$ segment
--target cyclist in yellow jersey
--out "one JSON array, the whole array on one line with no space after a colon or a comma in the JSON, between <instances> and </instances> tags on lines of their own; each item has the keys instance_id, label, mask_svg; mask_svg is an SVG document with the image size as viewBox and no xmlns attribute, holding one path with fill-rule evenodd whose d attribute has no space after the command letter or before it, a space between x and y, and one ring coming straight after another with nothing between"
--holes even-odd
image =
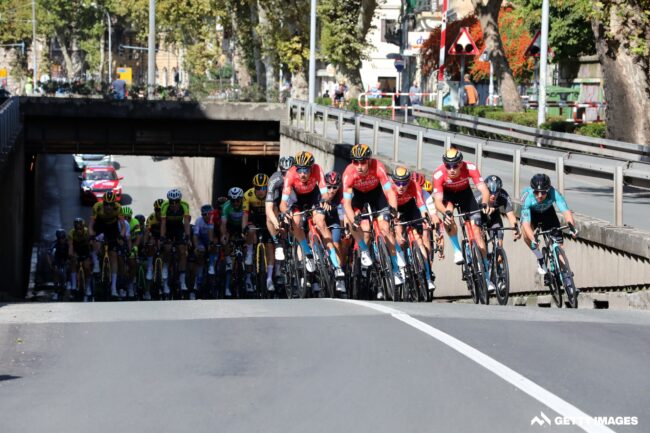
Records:
<instances>
[{"instance_id":1,"label":"cyclist in yellow jersey","mask_svg":"<svg viewBox=\"0 0 650 433\"><path fill-rule=\"evenodd\" d=\"M93 240L97 236L103 235L103 241L108 245L111 270L111 292L115 293L117 289L117 255L118 239L125 237L125 228L120 226L119 220L123 218L121 214L121 206L117 201L117 197L114 192L109 191L104 194L102 202L98 202L93 206L91 218L88 227L89 235ZM91 254L93 261L93 272L100 273L98 254L100 249L100 242L94 240Z\"/></svg>"},{"instance_id":2,"label":"cyclist in yellow jersey","mask_svg":"<svg viewBox=\"0 0 650 433\"><path fill-rule=\"evenodd\" d=\"M171 292L167 282L169 262L171 258L171 253L172 243L177 247L179 255L179 263L178 267L180 288L182 292L187 292L188 289L185 281L187 261L187 244L191 240L190 233L190 222L191 218L188 204L182 200L182 192L177 189L173 189L167 192L167 200L161 205L161 218L160 239L163 243L163 267L162 271L163 283L163 292L166 296Z\"/></svg>"},{"instance_id":3,"label":"cyclist in yellow jersey","mask_svg":"<svg viewBox=\"0 0 650 433\"><path fill-rule=\"evenodd\" d=\"M92 277L91 273L92 269L92 261L90 255L91 249L89 232L82 218L75 218L72 229L68 232L68 241L69 255L71 258L71 270L70 281L71 289L74 293L78 289L85 290L85 299L87 300L92 294L92 290L91 285ZM79 262L83 263L84 277L86 287L77 287L77 271Z\"/></svg>"},{"instance_id":4,"label":"cyclist in yellow jersey","mask_svg":"<svg viewBox=\"0 0 650 433\"><path fill-rule=\"evenodd\" d=\"M146 222L144 224L144 232L143 243L145 246L145 252L147 265L146 276L146 280L150 283L146 285L149 287L153 277L153 269L154 257L157 253L159 248L161 218L161 210L162 204L166 201L163 199L158 199L154 201L153 206L154 211L146 218ZM143 295L143 300L149 300L152 298L148 290Z\"/></svg>"},{"instance_id":5,"label":"cyclist in yellow jersey","mask_svg":"<svg viewBox=\"0 0 650 433\"><path fill-rule=\"evenodd\" d=\"M267 279L266 283L268 292L274 290L272 275L274 265L273 261L274 255L273 244L266 228L266 198L268 191L269 177L263 173L257 173L252 180L253 188L250 188L244 195L242 225L244 229L246 238L246 250L245 265L249 267L253 265L253 247L259 235L260 241L266 243L266 249ZM247 291L252 291L251 275L248 271L245 282Z\"/></svg>"}]
</instances>

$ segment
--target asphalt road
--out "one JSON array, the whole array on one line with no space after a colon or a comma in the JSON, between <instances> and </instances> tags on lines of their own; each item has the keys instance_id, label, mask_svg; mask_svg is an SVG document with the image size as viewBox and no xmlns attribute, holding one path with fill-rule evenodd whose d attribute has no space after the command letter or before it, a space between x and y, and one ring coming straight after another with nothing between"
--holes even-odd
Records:
<instances>
[{"instance_id":1,"label":"asphalt road","mask_svg":"<svg viewBox=\"0 0 650 433\"><path fill-rule=\"evenodd\" d=\"M607 221L614 221L614 203L612 182L605 179L596 179L580 175L568 174L565 177L565 196L571 209L577 212ZM624 224L646 230L650 230L650 220L647 216L647 209L650 204L650 191L633 187L625 187L623 200L624 204L623 215ZM511 193L514 184L512 163L488 158L483 160L482 175L496 174L503 179L505 188ZM441 164L442 147L426 143L423 146L422 166L429 170L433 170ZM400 138L400 161L416 165L416 140ZM555 185L556 179L554 172L533 167L521 165L521 188L527 188L529 179L536 173L541 172L547 173ZM393 153L393 138L391 133L379 133L379 153L392 159ZM345 143L354 143L354 125L345 124L343 138ZM338 129L335 121L331 119L328 123L327 138L338 140ZM361 128L360 140L365 143L372 144L372 129ZM316 122L316 129L317 133L322 133L322 122ZM474 155L470 155L467 159L472 160Z\"/></svg>"},{"instance_id":2,"label":"asphalt road","mask_svg":"<svg viewBox=\"0 0 650 433\"><path fill-rule=\"evenodd\" d=\"M0 306L0 429L3 433L60 432L264 432L373 432L570 432L587 431L648 432L650 423L647 401L650 378L646 372L650 361L650 314L645 312L581 311L446 304L351 303L327 300L296 300L288 301L217 301L81 304L19 304ZM584 413L590 416L638 416L636 426L555 426L558 417ZM531 425L532 419L544 416L554 425ZM384 313L374 308L398 308Z\"/></svg>"}]
</instances>

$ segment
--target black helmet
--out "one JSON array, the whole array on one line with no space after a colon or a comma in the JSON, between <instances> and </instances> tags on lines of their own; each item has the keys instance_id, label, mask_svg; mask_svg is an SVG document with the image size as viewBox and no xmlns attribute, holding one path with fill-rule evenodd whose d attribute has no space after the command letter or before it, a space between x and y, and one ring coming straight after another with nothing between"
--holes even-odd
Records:
<instances>
[{"instance_id":1,"label":"black helmet","mask_svg":"<svg viewBox=\"0 0 650 433\"><path fill-rule=\"evenodd\" d=\"M548 191L551 187L551 181L548 175L541 173L539 173L534 175L531 179L530 184L531 188L535 191Z\"/></svg>"},{"instance_id":2,"label":"black helmet","mask_svg":"<svg viewBox=\"0 0 650 433\"><path fill-rule=\"evenodd\" d=\"M141 228L144 228L145 224L145 216L141 214L136 214L134 218L138 221Z\"/></svg>"},{"instance_id":3,"label":"black helmet","mask_svg":"<svg viewBox=\"0 0 650 433\"><path fill-rule=\"evenodd\" d=\"M160 210L165 200L163 199L159 199L155 200L153 206L155 211L156 210Z\"/></svg>"},{"instance_id":4,"label":"black helmet","mask_svg":"<svg viewBox=\"0 0 650 433\"><path fill-rule=\"evenodd\" d=\"M84 227L85 223L83 219L79 217L78 217L74 219L73 225L75 229L80 229Z\"/></svg>"},{"instance_id":5,"label":"black helmet","mask_svg":"<svg viewBox=\"0 0 650 433\"><path fill-rule=\"evenodd\" d=\"M341 176L338 172L334 171L331 171L325 174L325 181L327 185L340 185L341 181Z\"/></svg>"},{"instance_id":6,"label":"black helmet","mask_svg":"<svg viewBox=\"0 0 650 433\"><path fill-rule=\"evenodd\" d=\"M56 230L55 235L57 240L64 239L66 238L66 233L64 229L59 228L59 229Z\"/></svg>"},{"instance_id":7,"label":"black helmet","mask_svg":"<svg viewBox=\"0 0 650 433\"><path fill-rule=\"evenodd\" d=\"M213 209L213 208L211 204L206 204L202 206L201 205L200 212L202 215L210 213Z\"/></svg>"},{"instance_id":8,"label":"black helmet","mask_svg":"<svg viewBox=\"0 0 650 433\"><path fill-rule=\"evenodd\" d=\"M463 156L461 152L455 147L450 147L443 155L443 161L445 164L450 163L450 164L459 163L463 161Z\"/></svg>"},{"instance_id":9,"label":"black helmet","mask_svg":"<svg viewBox=\"0 0 650 433\"><path fill-rule=\"evenodd\" d=\"M292 156L284 156L279 158L279 162L278 166L281 172L285 172L289 170L295 163L295 158Z\"/></svg>"},{"instance_id":10,"label":"black helmet","mask_svg":"<svg viewBox=\"0 0 650 433\"><path fill-rule=\"evenodd\" d=\"M494 175L489 175L485 180L486 185L490 193L490 194L495 195L499 193L502 188L503 183L499 176Z\"/></svg>"},{"instance_id":11,"label":"black helmet","mask_svg":"<svg viewBox=\"0 0 650 433\"><path fill-rule=\"evenodd\" d=\"M364 144L355 144L351 149L350 155L352 160L357 161L361 161L369 159L372 157L372 151L368 145Z\"/></svg>"}]
</instances>

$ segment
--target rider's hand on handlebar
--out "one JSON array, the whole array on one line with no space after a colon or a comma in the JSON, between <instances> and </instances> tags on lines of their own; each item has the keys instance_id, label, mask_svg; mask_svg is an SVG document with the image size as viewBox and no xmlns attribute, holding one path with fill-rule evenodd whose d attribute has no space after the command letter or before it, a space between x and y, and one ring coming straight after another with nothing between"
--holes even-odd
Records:
<instances>
[{"instance_id":1,"label":"rider's hand on handlebar","mask_svg":"<svg viewBox=\"0 0 650 433\"><path fill-rule=\"evenodd\" d=\"M573 239L576 239L578 234L578 231L573 224L569 223L568 222L569 229Z\"/></svg>"},{"instance_id":2,"label":"rider's hand on handlebar","mask_svg":"<svg viewBox=\"0 0 650 433\"><path fill-rule=\"evenodd\" d=\"M325 212L329 212L332 208L332 205L326 201L321 199L320 206Z\"/></svg>"},{"instance_id":3,"label":"rider's hand on handlebar","mask_svg":"<svg viewBox=\"0 0 650 433\"><path fill-rule=\"evenodd\" d=\"M481 209L484 214L489 215L491 212L491 210L488 204L486 203L481 203Z\"/></svg>"},{"instance_id":4,"label":"rider's hand on handlebar","mask_svg":"<svg viewBox=\"0 0 650 433\"><path fill-rule=\"evenodd\" d=\"M450 226L453 224L453 212L449 210L448 209L445 213L444 222L445 225Z\"/></svg>"},{"instance_id":5,"label":"rider's hand on handlebar","mask_svg":"<svg viewBox=\"0 0 650 433\"><path fill-rule=\"evenodd\" d=\"M518 224L515 224L514 228L515 228L514 240L516 241L517 240L521 238L522 234L520 228Z\"/></svg>"}]
</instances>

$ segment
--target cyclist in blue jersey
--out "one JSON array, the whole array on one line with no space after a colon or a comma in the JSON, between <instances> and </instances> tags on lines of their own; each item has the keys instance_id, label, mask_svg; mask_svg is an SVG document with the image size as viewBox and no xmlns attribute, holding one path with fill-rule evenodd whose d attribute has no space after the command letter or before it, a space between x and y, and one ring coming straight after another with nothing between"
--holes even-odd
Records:
<instances>
[{"instance_id":1,"label":"cyclist in blue jersey","mask_svg":"<svg viewBox=\"0 0 650 433\"><path fill-rule=\"evenodd\" d=\"M577 232L572 214L568 207L562 194L551 186L550 178L545 174L535 174L531 179L530 187L523 191L521 199L521 220L524 239L526 243L531 249L538 261L538 274L545 275L547 271L544 266L543 256L535 240L534 231L540 224L543 230L547 230L560 227L560 223L553 205L555 203L562 214L575 240ZM558 243L562 243L562 235L555 238Z\"/></svg>"}]
</instances>

